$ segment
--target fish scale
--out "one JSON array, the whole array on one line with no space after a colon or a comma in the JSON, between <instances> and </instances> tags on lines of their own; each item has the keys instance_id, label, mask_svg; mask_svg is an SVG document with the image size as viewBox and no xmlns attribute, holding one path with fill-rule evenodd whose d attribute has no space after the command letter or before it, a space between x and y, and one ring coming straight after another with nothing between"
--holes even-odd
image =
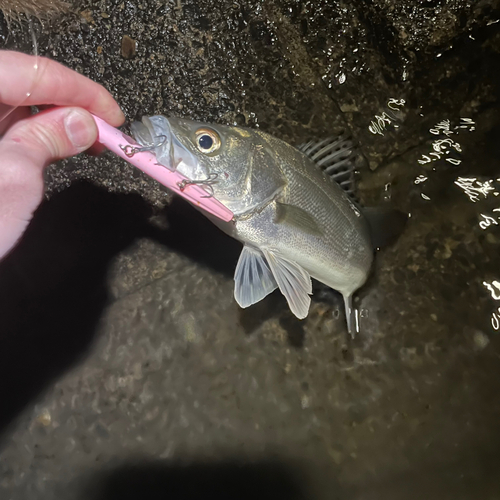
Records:
<instances>
[{"instance_id":1,"label":"fish scale","mask_svg":"<svg viewBox=\"0 0 500 500\"><path fill-rule=\"evenodd\" d=\"M346 295L350 295L364 283L373 259L373 253L366 222L349 198L338 185L320 171L310 159L293 147L266 134L258 132L276 152L277 166L283 171L288 182L280 201L300 207L312 215L322 229L323 236L319 238L304 237L302 233L291 230L288 226L280 227L279 238L285 238L290 245L280 246L280 251L302 265L316 279Z\"/></svg>"}]
</instances>

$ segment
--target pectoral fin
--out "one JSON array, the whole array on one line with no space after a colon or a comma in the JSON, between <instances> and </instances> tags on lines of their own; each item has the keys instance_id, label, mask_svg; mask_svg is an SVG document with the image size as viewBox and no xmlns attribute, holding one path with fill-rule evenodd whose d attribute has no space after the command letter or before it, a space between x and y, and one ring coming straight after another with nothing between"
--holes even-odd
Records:
<instances>
[{"instance_id":1,"label":"pectoral fin","mask_svg":"<svg viewBox=\"0 0 500 500\"><path fill-rule=\"evenodd\" d=\"M235 288L234 295L236 301L243 309L258 302L264 298L278 287L286 299L293 314L299 319L303 319L307 316L311 302L312 284L309 274L302 268L295 263L284 258L275 252L268 250L261 251L245 245L240 256L235 273Z\"/></svg>"},{"instance_id":2,"label":"pectoral fin","mask_svg":"<svg viewBox=\"0 0 500 500\"><path fill-rule=\"evenodd\" d=\"M234 295L236 301L243 309L260 301L278 287L268 264L264 256L260 251L250 247L245 246L240 256L235 273L235 286Z\"/></svg>"},{"instance_id":3,"label":"pectoral fin","mask_svg":"<svg viewBox=\"0 0 500 500\"><path fill-rule=\"evenodd\" d=\"M285 297L292 312L298 319L304 319L308 314L311 300L310 296L312 293L312 283L309 274L301 267L295 263L284 258L275 252L268 250L262 250L280 290Z\"/></svg>"},{"instance_id":4,"label":"pectoral fin","mask_svg":"<svg viewBox=\"0 0 500 500\"><path fill-rule=\"evenodd\" d=\"M321 236L322 232L313 216L301 208L291 205L278 202L276 204L276 213L275 222L278 224L286 224L308 234L316 236Z\"/></svg>"}]
</instances>

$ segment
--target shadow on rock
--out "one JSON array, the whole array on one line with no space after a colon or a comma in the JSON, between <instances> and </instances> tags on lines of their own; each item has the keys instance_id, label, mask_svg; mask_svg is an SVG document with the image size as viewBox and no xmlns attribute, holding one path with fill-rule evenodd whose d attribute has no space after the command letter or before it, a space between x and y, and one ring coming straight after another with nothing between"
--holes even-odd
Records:
<instances>
[{"instance_id":1,"label":"shadow on rock","mask_svg":"<svg viewBox=\"0 0 500 500\"><path fill-rule=\"evenodd\" d=\"M239 307L239 322L247 335L251 335L255 332L267 321L272 318L280 316L287 313L288 307L284 298L280 293L278 289L257 303L245 309Z\"/></svg>"},{"instance_id":2,"label":"shadow on rock","mask_svg":"<svg viewBox=\"0 0 500 500\"><path fill-rule=\"evenodd\" d=\"M116 255L130 245L135 239L147 237L219 273L232 277L242 245L223 233L200 213L181 199L175 199L167 210L168 230L161 230L150 223L152 208L137 194L112 194L87 182L78 182L40 206L20 243L0 264L0 402L0 431L49 383L82 357L91 344L98 321L108 300L106 277L109 264ZM303 343L303 330L298 320L290 319L285 300L277 292L252 308L242 311L241 321L248 334L274 315L287 317L281 325L289 332L291 345L301 347Z\"/></svg>"},{"instance_id":3,"label":"shadow on rock","mask_svg":"<svg viewBox=\"0 0 500 500\"><path fill-rule=\"evenodd\" d=\"M150 210L139 195L113 194L83 181L56 195L49 201L42 204L19 244L0 264L0 418L0 432L29 401L51 381L80 358L90 345L97 323L108 298L106 286L106 272L111 259L135 239L148 234L148 217Z\"/></svg>"},{"instance_id":4,"label":"shadow on rock","mask_svg":"<svg viewBox=\"0 0 500 500\"><path fill-rule=\"evenodd\" d=\"M167 210L169 230L155 236L156 240L174 251L181 253L196 262L228 277L233 277L242 246L239 242L224 233L207 219L203 214L181 199L175 198ZM301 348L305 337L303 323L292 315L284 298L278 290L259 302L250 307L239 310L239 322L247 335L251 335L262 326L265 322L274 317L279 317L281 326L287 331L290 346Z\"/></svg>"},{"instance_id":5,"label":"shadow on rock","mask_svg":"<svg viewBox=\"0 0 500 500\"><path fill-rule=\"evenodd\" d=\"M196 262L228 277L233 277L236 266L242 247L241 243L230 237L215 226L201 213L181 198L175 198L166 210L169 230L159 234L154 238L159 242L172 250L181 253Z\"/></svg>"},{"instance_id":6,"label":"shadow on rock","mask_svg":"<svg viewBox=\"0 0 500 500\"><path fill-rule=\"evenodd\" d=\"M300 475L292 468L276 462L242 463L232 461L223 463L200 463L189 465L176 465L157 463L151 464L127 465L91 481L85 498L91 500L134 500L138 499L201 500L215 499L220 500L256 500L274 500L278 499L303 500L311 497L305 494L304 482L299 479Z\"/></svg>"},{"instance_id":7,"label":"shadow on rock","mask_svg":"<svg viewBox=\"0 0 500 500\"><path fill-rule=\"evenodd\" d=\"M291 312L287 304L285 299L278 290L277 290L256 304L245 309L239 309L239 322L247 335L253 335L264 323L273 318L277 318L281 327L286 332L288 344L292 347L297 348L302 348L304 344L305 338L304 322L295 317Z\"/></svg>"}]
</instances>

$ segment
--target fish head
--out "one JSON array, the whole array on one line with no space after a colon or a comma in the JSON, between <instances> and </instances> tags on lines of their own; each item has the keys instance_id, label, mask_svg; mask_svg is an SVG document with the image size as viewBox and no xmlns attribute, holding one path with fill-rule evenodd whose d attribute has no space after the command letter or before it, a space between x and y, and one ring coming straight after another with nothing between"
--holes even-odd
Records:
<instances>
[{"instance_id":1,"label":"fish head","mask_svg":"<svg viewBox=\"0 0 500 500\"><path fill-rule=\"evenodd\" d=\"M276 159L266 142L258 132L249 129L205 123L174 117L157 116L143 119L143 123L133 129L136 139L153 141L154 135L166 137L164 143L155 151L158 161L168 167L176 170L189 179L203 185L204 180L209 183L215 197L236 215L248 212L264 204L274 197L284 186L286 182L276 164Z\"/></svg>"}]
</instances>

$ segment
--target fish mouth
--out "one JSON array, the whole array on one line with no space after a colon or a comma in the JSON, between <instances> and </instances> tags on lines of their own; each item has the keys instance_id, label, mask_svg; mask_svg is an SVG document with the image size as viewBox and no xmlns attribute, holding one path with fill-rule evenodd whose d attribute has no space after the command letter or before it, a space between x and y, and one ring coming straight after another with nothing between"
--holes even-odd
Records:
<instances>
[{"instance_id":1,"label":"fish mouth","mask_svg":"<svg viewBox=\"0 0 500 500\"><path fill-rule=\"evenodd\" d=\"M196 158L183 143L181 136L185 139L188 135L189 131L184 129L181 122L175 118L167 118L162 115L148 117L143 117L142 122L133 122L131 125L131 131L136 141L141 145L154 153L158 162L170 170L179 172L189 179L194 181L206 178L207 174Z\"/></svg>"},{"instance_id":2,"label":"fish mouth","mask_svg":"<svg viewBox=\"0 0 500 500\"><path fill-rule=\"evenodd\" d=\"M141 122L136 121L131 124L131 131L134 138L143 148L154 152L158 162L170 170L175 170L176 166L173 160L173 136L171 127L167 118L160 116L148 117L144 116Z\"/></svg>"}]
</instances>

